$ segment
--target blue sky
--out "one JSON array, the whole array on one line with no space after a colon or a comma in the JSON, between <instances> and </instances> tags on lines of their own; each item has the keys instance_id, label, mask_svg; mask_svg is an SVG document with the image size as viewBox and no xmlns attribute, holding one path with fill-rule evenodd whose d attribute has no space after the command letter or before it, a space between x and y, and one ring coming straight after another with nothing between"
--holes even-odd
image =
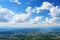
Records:
<instances>
[{"instance_id":1,"label":"blue sky","mask_svg":"<svg viewBox=\"0 0 60 40\"><path fill-rule=\"evenodd\" d=\"M0 0L0 26L7 26L8 23L8 26L44 26L42 25L47 26L52 26L50 25L54 26L57 25L55 26L60 26L60 0Z\"/></svg>"},{"instance_id":2,"label":"blue sky","mask_svg":"<svg viewBox=\"0 0 60 40\"><path fill-rule=\"evenodd\" d=\"M28 7L26 6L36 7L37 5L37 7L41 6L43 2L49 2L53 4L55 6L60 6L60 0L17 0L22 3L20 4L15 3L17 2L10 2L10 0L0 0L0 5L11 10L19 12L22 11L22 12ZM13 0L13 1L14 1L15 0ZM21 9L22 8L24 9Z\"/></svg>"}]
</instances>

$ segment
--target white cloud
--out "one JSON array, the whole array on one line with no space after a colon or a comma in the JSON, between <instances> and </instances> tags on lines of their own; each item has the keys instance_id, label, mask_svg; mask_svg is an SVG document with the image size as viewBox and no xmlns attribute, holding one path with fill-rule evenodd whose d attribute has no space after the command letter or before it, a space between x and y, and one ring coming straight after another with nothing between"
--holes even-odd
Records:
<instances>
[{"instance_id":1,"label":"white cloud","mask_svg":"<svg viewBox=\"0 0 60 40\"><path fill-rule=\"evenodd\" d=\"M27 13L30 14L32 13L32 7L27 7L26 10Z\"/></svg>"},{"instance_id":2,"label":"white cloud","mask_svg":"<svg viewBox=\"0 0 60 40\"><path fill-rule=\"evenodd\" d=\"M60 20L60 7L56 6L56 7L51 4L52 3L47 2L43 2L41 7L36 7L36 13L38 13L44 10L49 10L51 12L49 13L51 16L51 18L45 18L45 22L42 22L50 25L52 24L56 24L55 21L59 22L56 20Z\"/></svg>"},{"instance_id":3,"label":"white cloud","mask_svg":"<svg viewBox=\"0 0 60 40\"><path fill-rule=\"evenodd\" d=\"M0 7L0 22L6 22L10 20L14 14L15 13L10 10L9 9Z\"/></svg>"},{"instance_id":4,"label":"white cloud","mask_svg":"<svg viewBox=\"0 0 60 40\"><path fill-rule=\"evenodd\" d=\"M49 9L53 7L53 5L51 3L47 2L43 2L41 6L42 7L36 7L36 11L38 12L35 13L38 13L42 10L51 10Z\"/></svg>"},{"instance_id":5,"label":"white cloud","mask_svg":"<svg viewBox=\"0 0 60 40\"><path fill-rule=\"evenodd\" d=\"M54 22L58 24L60 23L60 21L57 20L60 20L60 9L57 5L56 7L52 7L50 10L50 14L52 18L53 21L54 19ZM57 23L57 22L58 22L59 23Z\"/></svg>"},{"instance_id":6,"label":"white cloud","mask_svg":"<svg viewBox=\"0 0 60 40\"><path fill-rule=\"evenodd\" d=\"M51 16L54 17L60 18L60 10L58 6L51 8L50 11Z\"/></svg>"},{"instance_id":7,"label":"white cloud","mask_svg":"<svg viewBox=\"0 0 60 40\"><path fill-rule=\"evenodd\" d=\"M28 14L35 13L35 9L33 9L33 8L28 6L26 9L26 11Z\"/></svg>"},{"instance_id":8,"label":"white cloud","mask_svg":"<svg viewBox=\"0 0 60 40\"><path fill-rule=\"evenodd\" d=\"M18 1L20 0L10 0L10 2L17 2L15 3L20 4L22 3Z\"/></svg>"},{"instance_id":9,"label":"white cloud","mask_svg":"<svg viewBox=\"0 0 60 40\"><path fill-rule=\"evenodd\" d=\"M13 17L12 22L18 23L25 22L25 21L29 15L24 13L25 14L15 14Z\"/></svg>"},{"instance_id":10,"label":"white cloud","mask_svg":"<svg viewBox=\"0 0 60 40\"><path fill-rule=\"evenodd\" d=\"M45 23L48 24L54 24L55 22L54 23L55 19L56 18L52 18L48 19L50 18L45 18Z\"/></svg>"},{"instance_id":11,"label":"white cloud","mask_svg":"<svg viewBox=\"0 0 60 40\"><path fill-rule=\"evenodd\" d=\"M44 9L48 10L54 6L50 3L48 2L43 2L41 8L42 10L46 10Z\"/></svg>"},{"instance_id":12,"label":"white cloud","mask_svg":"<svg viewBox=\"0 0 60 40\"><path fill-rule=\"evenodd\" d=\"M32 13L34 13L34 8L32 11L32 7L27 7L25 11L27 12L25 13L15 14L13 17L12 21L10 21L11 24L11 22L15 24L18 23L20 23L25 24L23 23L32 24L34 21L35 22L39 23L37 22L43 17L38 16L33 19L30 20L30 18L27 22L26 20L31 17ZM33 22L32 22L32 21L33 21Z\"/></svg>"},{"instance_id":13,"label":"white cloud","mask_svg":"<svg viewBox=\"0 0 60 40\"><path fill-rule=\"evenodd\" d=\"M37 8L27 7L25 11L27 11L25 13L23 12L23 13L20 13L20 14L14 13L14 12L6 8L0 7L0 26L9 26L10 25L10 26L54 26L54 25L60 26L60 23L55 23L55 21L60 20L60 8L58 6L55 7L55 6L53 6L51 3L48 2L44 2L42 3L41 7L36 7ZM44 21L41 22L42 19L43 19L43 16L35 16L33 19L31 15L34 13L38 13L44 10L49 10L50 11L50 14L49 15L51 16L51 18L46 17ZM29 17L30 19L28 19ZM31 17L31 18L30 17ZM27 19L28 19L28 20Z\"/></svg>"},{"instance_id":14,"label":"white cloud","mask_svg":"<svg viewBox=\"0 0 60 40\"><path fill-rule=\"evenodd\" d=\"M42 16L38 16L32 19L30 19L30 23L31 22L34 24L40 23L40 22L42 18Z\"/></svg>"}]
</instances>

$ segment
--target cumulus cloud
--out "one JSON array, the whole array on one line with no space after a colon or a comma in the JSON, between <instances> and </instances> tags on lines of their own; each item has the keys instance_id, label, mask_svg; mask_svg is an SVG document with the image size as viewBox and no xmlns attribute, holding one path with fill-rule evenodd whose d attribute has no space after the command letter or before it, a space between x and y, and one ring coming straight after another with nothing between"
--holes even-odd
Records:
<instances>
[{"instance_id":1,"label":"cumulus cloud","mask_svg":"<svg viewBox=\"0 0 60 40\"><path fill-rule=\"evenodd\" d=\"M50 11L49 15L50 13L51 18L45 18L45 22L43 23L50 24L54 24L59 21L57 20L60 20L60 7L58 6L54 6L50 3L48 2L44 2L43 1L42 6L38 7L36 7L36 13L38 13L44 10L49 10Z\"/></svg>"},{"instance_id":2,"label":"cumulus cloud","mask_svg":"<svg viewBox=\"0 0 60 40\"><path fill-rule=\"evenodd\" d=\"M50 18L45 18L45 23L48 24L54 24L55 18L52 18L48 19Z\"/></svg>"},{"instance_id":3,"label":"cumulus cloud","mask_svg":"<svg viewBox=\"0 0 60 40\"><path fill-rule=\"evenodd\" d=\"M35 13L35 9L31 7L28 6L26 9L26 11L28 14Z\"/></svg>"},{"instance_id":4,"label":"cumulus cloud","mask_svg":"<svg viewBox=\"0 0 60 40\"><path fill-rule=\"evenodd\" d=\"M24 13L25 14L15 14L13 17L12 22L18 23L22 23L26 21L26 20L29 15Z\"/></svg>"},{"instance_id":5,"label":"cumulus cloud","mask_svg":"<svg viewBox=\"0 0 60 40\"><path fill-rule=\"evenodd\" d=\"M12 11L6 8L0 7L0 26L3 25L1 26L9 25L12 26L10 25L15 26L50 26L54 25L55 27L55 25L60 26L60 23L55 23L59 21L56 20L60 20L60 7L56 6L53 6L51 3L47 2L43 2L41 6L39 7L34 8L30 7L28 7L24 10L27 12L23 13L25 12L19 14L15 13ZM49 10L50 11L49 16L50 14L51 18L47 17L46 16L44 21L40 21L44 19L42 18L45 16L35 16L33 19L32 16L33 13L38 13L42 11L43 13L43 10ZM15 1L16 1L17 0L15 0Z\"/></svg>"},{"instance_id":6,"label":"cumulus cloud","mask_svg":"<svg viewBox=\"0 0 60 40\"><path fill-rule=\"evenodd\" d=\"M51 7L50 12L51 16L54 17L60 18L60 8L57 6L52 8Z\"/></svg>"},{"instance_id":7,"label":"cumulus cloud","mask_svg":"<svg viewBox=\"0 0 60 40\"><path fill-rule=\"evenodd\" d=\"M10 10L9 9L0 7L0 22L9 22L7 21L11 20L12 16L15 15L13 14L15 13Z\"/></svg>"},{"instance_id":8,"label":"cumulus cloud","mask_svg":"<svg viewBox=\"0 0 60 40\"><path fill-rule=\"evenodd\" d=\"M18 1L20 0L10 0L10 2L14 2L18 4L20 4L22 3Z\"/></svg>"},{"instance_id":9,"label":"cumulus cloud","mask_svg":"<svg viewBox=\"0 0 60 40\"><path fill-rule=\"evenodd\" d=\"M36 13L38 13L42 10L50 10L51 7L52 9L53 5L51 3L47 2L43 2L41 7L36 7Z\"/></svg>"},{"instance_id":10,"label":"cumulus cloud","mask_svg":"<svg viewBox=\"0 0 60 40\"><path fill-rule=\"evenodd\" d=\"M30 19L30 23L31 22L34 24L40 23L40 22L42 18L42 16L38 16L32 19Z\"/></svg>"},{"instance_id":11,"label":"cumulus cloud","mask_svg":"<svg viewBox=\"0 0 60 40\"><path fill-rule=\"evenodd\" d=\"M59 23L58 22L60 23L60 21L57 20L60 20L60 9L57 5L56 7L52 7L50 10L50 14L55 23Z\"/></svg>"}]
</instances>

